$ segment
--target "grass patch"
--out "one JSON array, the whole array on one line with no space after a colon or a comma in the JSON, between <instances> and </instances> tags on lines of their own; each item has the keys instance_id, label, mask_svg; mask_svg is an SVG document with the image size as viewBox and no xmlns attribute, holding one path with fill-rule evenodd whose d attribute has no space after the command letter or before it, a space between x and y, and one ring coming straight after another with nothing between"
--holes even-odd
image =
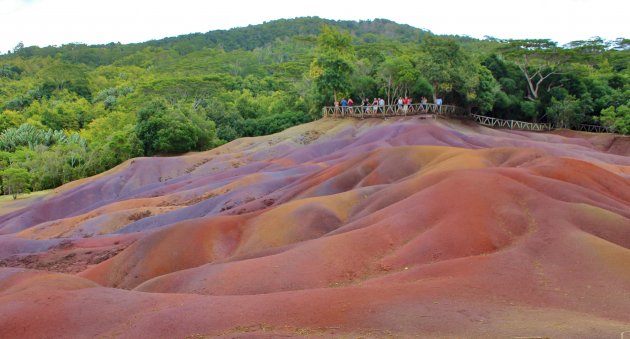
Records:
<instances>
[{"instance_id":1,"label":"grass patch","mask_svg":"<svg viewBox=\"0 0 630 339\"><path fill-rule=\"evenodd\" d=\"M28 206L29 201L44 197L52 192L52 190L45 190L24 194L19 194L15 201L11 195L0 195L0 215L6 214L22 208Z\"/></svg>"},{"instance_id":2,"label":"grass patch","mask_svg":"<svg viewBox=\"0 0 630 339\"><path fill-rule=\"evenodd\" d=\"M0 203L9 202L11 202L30 199L44 196L53 191L51 190L45 190L41 191L38 191L30 193L18 195L17 199L15 201L11 195L0 195Z\"/></svg>"}]
</instances>

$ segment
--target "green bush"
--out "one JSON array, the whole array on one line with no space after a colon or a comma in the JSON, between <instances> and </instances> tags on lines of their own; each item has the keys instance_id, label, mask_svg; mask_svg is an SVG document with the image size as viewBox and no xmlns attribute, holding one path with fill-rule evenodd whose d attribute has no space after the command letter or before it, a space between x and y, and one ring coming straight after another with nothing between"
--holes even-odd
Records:
<instances>
[{"instance_id":1,"label":"green bush","mask_svg":"<svg viewBox=\"0 0 630 339\"><path fill-rule=\"evenodd\" d=\"M138 112L138 122L135 129L137 138L141 143L143 147L143 151L145 155L184 153L193 150L204 150L212 146L217 143L215 125L204 117L198 112L186 112L186 110L176 107L167 108L163 102L159 101L155 101Z\"/></svg>"},{"instance_id":2,"label":"green bush","mask_svg":"<svg viewBox=\"0 0 630 339\"><path fill-rule=\"evenodd\" d=\"M609 128L612 128L615 132L623 134L630 134L630 105L622 105L618 107L611 106L601 111L601 116L598 120L605 126Z\"/></svg>"},{"instance_id":3,"label":"green bush","mask_svg":"<svg viewBox=\"0 0 630 339\"><path fill-rule=\"evenodd\" d=\"M30 192L29 188L30 186L30 173L26 169L20 168L10 167L0 172L0 177L2 180L2 190L4 194L11 195L13 196L13 199L17 199L18 194Z\"/></svg>"}]
</instances>

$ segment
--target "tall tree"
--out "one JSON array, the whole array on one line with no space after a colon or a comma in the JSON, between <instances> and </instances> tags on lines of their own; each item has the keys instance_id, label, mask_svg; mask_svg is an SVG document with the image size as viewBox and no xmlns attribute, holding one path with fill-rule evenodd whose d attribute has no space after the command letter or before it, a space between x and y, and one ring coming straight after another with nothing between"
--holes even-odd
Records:
<instances>
[{"instance_id":1,"label":"tall tree","mask_svg":"<svg viewBox=\"0 0 630 339\"><path fill-rule=\"evenodd\" d=\"M541 85L554 74L560 74L561 64L568 59L568 54L561 48L557 47L556 43L548 39L528 39L524 40L509 40L505 41L501 49L505 55L516 63L521 71L527 83L527 99L531 101L537 101L539 98Z\"/></svg>"},{"instance_id":2,"label":"tall tree","mask_svg":"<svg viewBox=\"0 0 630 339\"><path fill-rule=\"evenodd\" d=\"M580 124L584 118L584 114L580 111L580 102L574 96L568 95L560 101L555 98L552 98L550 104L546 109L548 117L554 124L555 128L569 128L574 127Z\"/></svg>"},{"instance_id":3,"label":"tall tree","mask_svg":"<svg viewBox=\"0 0 630 339\"><path fill-rule=\"evenodd\" d=\"M450 92L458 83L462 78L462 74L471 72L466 68L469 64L467 56L457 43L451 38L432 36L428 36L423 40L422 47L423 52L420 56L418 65L420 73L429 80L433 88L433 101L435 102L438 95L442 92Z\"/></svg>"},{"instance_id":4,"label":"tall tree","mask_svg":"<svg viewBox=\"0 0 630 339\"><path fill-rule=\"evenodd\" d=\"M311 74L320 93L326 96L331 94L336 102L339 93L348 91L351 85L351 77L353 69L354 54L354 50L351 44L351 36L347 33L343 33L332 27L323 25L321 33L318 37L318 44L316 52L316 57L311 66Z\"/></svg>"},{"instance_id":5,"label":"tall tree","mask_svg":"<svg viewBox=\"0 0 630 339\"><path fill-rule=\"evenodd\" d=\"M394 56L386 58L377 71L378 77L387 95L388 104L392 105L392 100L401 95L408 95L411 88L420 76L418 71L407 57L403 56Z\"/></svg>"},{"instance_id":6,"label":"tall tree","mask_svg":"<svg viewBox=\"0 0 630 339\"><path fill-rule=\"evenodd\" d=\"M466 92L466 101L469 111L473 107L477 107L480 113L485 115L488 112L492 111L498 95L500 91L500 86L487 68L482 65L476 65L476 74L468 78L472 79L464 83L467 84Z\"/></svg>"}]
</instances>

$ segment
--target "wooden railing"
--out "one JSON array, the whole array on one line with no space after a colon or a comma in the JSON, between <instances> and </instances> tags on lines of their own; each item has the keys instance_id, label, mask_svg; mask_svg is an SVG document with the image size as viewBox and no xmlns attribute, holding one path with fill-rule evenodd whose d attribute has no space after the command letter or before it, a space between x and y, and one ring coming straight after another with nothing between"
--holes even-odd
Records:
<instances>
[{"instance_id":1,"label":"wooden railing","mask_svg":"<svg viewBox=\"0 0 630 339\"><path fill-rule=\"evenodd\" d=\"M470 114L474 121L482 125L490 127L504 128L525 130L536 131L545 131L552 130L553 126L548 123L536 123L526 122L514 120L507 120L484 116L480 115Z\"/></svg>"},{"instance_id":2,"label":"wooden railing","mask_svg":"<svg viewBox=\"0 0 630 339\"><path fill-rule=\"evenodd\" d=\"M326 106L322 108L323 117L342 118L346 117L365 118L383 118L399 116L408 116L426 114L436 117L465 118L469 118L481 125L496 128L503 128L536 131L549 131L556 128L550 123L536 123L513 120L507 120L474 114L470 114L464 109L460 107L452 105L440 105L429 103L425 104L370 106L350 106L342 107ZM614 131L603 126L582 124L574 130L599 133L613 133Z\"/></svg>"},{"instance_id":3,"label":"wooden railing","mask_svg":"<svg viewBox=\"0 0 630 339\"><path fill-rule=\"evenodd\" d=\"M398 116L405 116L423 114L430 114L447 116L452 117L463 117L467 115L463 108L451 105L440 105L428 103L426 104L397 105L371 106L353 106L339 107L329 106L323 107L322 112L324 117L331 117L335 118L352 117L360 118L377 117L384 118Z\"/></svg>"},{"instance_id":4,"label":"wooden railing","mask_svg":"<svg viewBox=\"0 0 630 339\"><path fill-rule=\"evenodd\" d=\"M598 125L594 125L582 124L576 128L576 130L581 131L589 132L602 133L614 133L613 129Z\"/></svg>"}]
</instances>

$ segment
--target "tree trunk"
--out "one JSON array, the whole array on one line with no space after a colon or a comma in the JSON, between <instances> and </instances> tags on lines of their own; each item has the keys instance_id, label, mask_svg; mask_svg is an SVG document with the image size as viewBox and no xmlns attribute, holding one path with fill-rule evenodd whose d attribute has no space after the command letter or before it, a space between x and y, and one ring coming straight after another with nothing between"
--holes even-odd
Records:
<instances>
[{"instance_id":1,"label":"tree trunk","mask_svg":"<svg viewBox=\"0 0 630 339\"><path fill-rule=\"evenodd\" d=\"M439 84L437 81L434 81L433 84L433 103L436 103L437 95L438 88Z\"/></svg>"},{"instance_id":2,"label":"tree trunk","mask_svg":"<svg viewBox=\"0 0 630 339\"><path fill-rule=\"evenodd\" d=\"M528 87L528 92L527 99L531 101L538 101L538 95L540 87L544 80L545 80L554 74L559 74L558 72L552 71L544 75L543 74L543 70L544 69L540 68L533 74L531 76L527 68L529 66L526 64L518 64L519 67L526 79ZM537 82L534 78L538 77ZM536 81L536 83L533 82Z\"/></svg>"},{"instance_id":3,"label":"tree trunk","mask_svg":"<svg viewBox=\"0 0 630 339\"><path fill-rule=\"evenodd\" d=\"M391 105L391 101L392 83L393 83L392 76L390 75L387 82L387 105Z\"/></svg>"}]
</instances>

